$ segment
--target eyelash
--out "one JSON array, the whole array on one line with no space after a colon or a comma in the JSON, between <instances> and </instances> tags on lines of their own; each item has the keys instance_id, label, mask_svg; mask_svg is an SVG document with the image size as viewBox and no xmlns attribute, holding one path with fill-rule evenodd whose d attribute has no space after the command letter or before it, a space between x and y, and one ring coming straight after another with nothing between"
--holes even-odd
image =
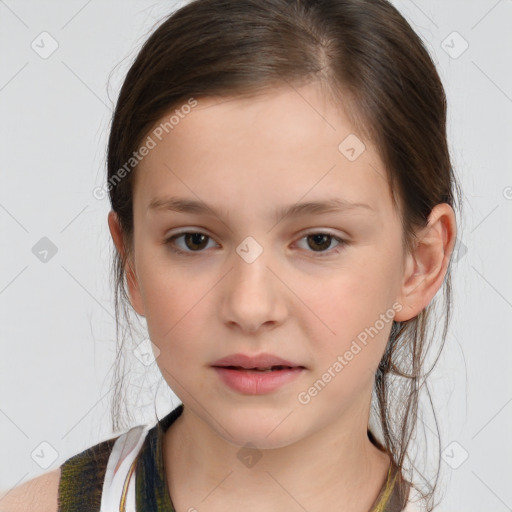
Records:
<instances>
[{"instance_id":1,"label":"eyelash","mask_svg":"<svg viewBox=\"0 0 512 512\"><path fill-rule=\"evenodd\" d=\"M326 231L314 232L306 233L300 240L309 236L316 235L326 235L337 241L340 244L333 249L326 251L319 252L311 251L305 251L307 252L311 252L315 258L319 258L331 256L331 255L340 253L343 248L349 244L349 242ZM213 238L205 233L198 231L183 231L183 232L175 234L164 240L164 244L168 246L171 251L177 254L185 256L194 256L195 253L199 254L205 251L204 250L194 251L186 251L176 248L173 243L177 239L187 234L198 234L206 236L210 241Z\"/></svg>"}]
</instances>

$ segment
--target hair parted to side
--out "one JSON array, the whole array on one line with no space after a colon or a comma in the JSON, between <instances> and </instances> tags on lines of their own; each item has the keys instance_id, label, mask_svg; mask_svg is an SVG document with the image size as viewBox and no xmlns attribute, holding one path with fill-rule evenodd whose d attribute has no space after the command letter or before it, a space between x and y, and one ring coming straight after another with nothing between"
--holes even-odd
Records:
<instances>
[{"instance_id":1,"label":"hair parted to side","mask_svg":"<svg viewBox=\"0 0 512 512\"><path fill-rule=\"evenodd\" d=\"M329 97L344 110L356 127L358 136L374 144L385 166L395 206L402 219L404 253L414 247L416 229L426 226L431 209L439 203L447 203L455 209L460 199L459 187L451 165L446 134L446 96L436 68L421 40L400 13L387 0L192 0L165 19L144 43L123 83L112 120L107 154L108 182L128 162L155 123L167 113L193 98L208 97L253 96L283 86L297 87L310 83L318 83ZM434 300L416 317L402 323L394 322L386 349L375 376L372 413L377 415L380 433L368 431L371 441L383 447L401 470L405 468L407 449L416 427L420 391L424 388L430 397L425 380L433 369L444 345L451 314L451 258L443 286L445 304L443 312L444 326L433 365L428 371L424 371L426 357L431 348L437 322L433 317ZM123 379L120 371L125 337L119 321L121 307L130 330L129 314L130 302L126 286L125 263L133 254L133 182L137 166L108 190L111 204L121 223L125 250L124 258L114 249L112 268L114 278L117 350L114 398L112 404L112 424L114 429L123 428ZM438 466L434 485L427 484L423 493L429 511L440 472Z\"/></svg>"}]
</instances>

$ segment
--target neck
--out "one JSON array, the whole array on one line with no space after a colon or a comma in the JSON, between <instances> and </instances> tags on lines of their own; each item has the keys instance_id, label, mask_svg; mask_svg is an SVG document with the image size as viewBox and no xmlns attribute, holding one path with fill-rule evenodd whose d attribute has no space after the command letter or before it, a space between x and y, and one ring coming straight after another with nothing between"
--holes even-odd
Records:
<instances>
[{"instance_id":1,"label":"neck","mask_svg":"<svg viewBox=\"0 0 512 512\"><path fill-rule=\"evenodd\" d=\"M343 503L343 512L369 512L387 478L390 461L388 455L377 449L369 440L367 434L367 422L348 422L346 418L369 418L365 411L347 413L326 427L284 447L262 450L234 445L222 438L194 413L185 407L182 414L174 422L164 435L164 462L167 470L166 475L172 501L177 511L200 509L203 501L209 511L224 510L239 510L243 507L247 511L264 509L269 512L280 510L305 510L309 512L339 510L339 504Z\"/></svg>"}]
</instances>

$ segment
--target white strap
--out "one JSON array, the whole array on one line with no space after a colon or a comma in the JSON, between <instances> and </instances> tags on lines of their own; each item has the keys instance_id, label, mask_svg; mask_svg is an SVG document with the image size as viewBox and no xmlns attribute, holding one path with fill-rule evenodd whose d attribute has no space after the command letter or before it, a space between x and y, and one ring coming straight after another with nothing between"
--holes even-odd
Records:
<instances>
[{"instance_id":1,"label":"white strap","mask_svg":"<svg viewBox=\"0 0 512 512\"><path fill-rule=\"evenodd\" d=\"M136 512L135 507L135 466L134 461L141 448L150 426L146 425L140 425L133 428L118 437L115 442L108 460L103 486L100 512Z\"/></svg>"}]
</instances>

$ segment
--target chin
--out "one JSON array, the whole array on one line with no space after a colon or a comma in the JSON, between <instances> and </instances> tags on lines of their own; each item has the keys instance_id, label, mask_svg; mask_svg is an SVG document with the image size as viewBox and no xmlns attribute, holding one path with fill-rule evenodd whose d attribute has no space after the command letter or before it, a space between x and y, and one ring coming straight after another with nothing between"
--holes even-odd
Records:
<instances>
[{"instance_id":1,"label":"chin","mask_svg":"<svg viewBox=\"0 0 512 512\"><path fill-rule=\"evenodd\" d=\"M230 422L226 416L223 424L227 430L220 429L216 428L217 433L224 439L233 446L242 447L250 446L257 449L274 449L283 448L292 444L298 441L304 437L305 433L297 432L295 426L288 422L285 415L280 414L277 419L270 417L267 419L260 417L256 419L241 412L242 416L234 418ZM232 434L230 437L227 433L226 430Z\"/></svg>"}]
</instances>

